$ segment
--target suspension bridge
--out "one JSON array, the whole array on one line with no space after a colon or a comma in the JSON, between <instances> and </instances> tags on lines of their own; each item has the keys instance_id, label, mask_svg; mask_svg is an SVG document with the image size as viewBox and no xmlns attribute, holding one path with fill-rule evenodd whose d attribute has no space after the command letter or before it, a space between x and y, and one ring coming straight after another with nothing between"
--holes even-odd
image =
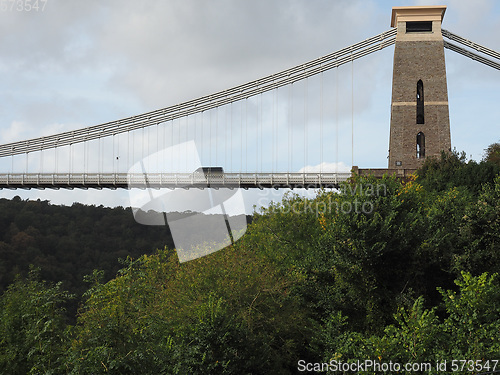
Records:
<instances>
[{"instance_id":1,"label":"suspension bridge","mask_svg":"<svg viewBox=\"0 0 500 375\"><path fill-rule=\"evenodd\" d=\"M195 188L310 188L335 187L352 176L350 171L292 171L293 161L300 158L305 167L312 159L321 166L333 154L338 152L339 132L347 131L324 119L326 89L323 76L327 71L337 71L343 66L409 40L428 44L431 33L439 46L500 71L500 53L441 28L444 9L429 7L401 7L399 15L390 30L324 56L250 82L192 100L145 113L76 130L0 145L0 189L40 189ZM427 148L423 130L417 134L416 155L414 142L405 143L391 123L391 140L396 146L392 146L388 167L378 172L404 174L415 166L407 160L420 159L431 154L432 147L440 147L446 140L434 146L429 135L434 129L427 130ZM407 108L412 113L417 111L416 125L423 122L424 107L427 118L431 118L432 108L448 102L443 100L423 100L423 90L433 83L410 83L417 86L417 103L409 99L396 101L393 85L393 108ZM440 12L440 19L414 18L413 12L431 8L432 14ZM325 132L334 133L334 143L325 144ZM202 157L193 157L189 142L193 142ZM352 156L354 160L354 127L351 123ZM337 91L335 110L339 112ZM197 172L198 167L206 167L205 171ZM404 147L404 151L396 151L399 146Z\"/></svg>"}]
</instances>

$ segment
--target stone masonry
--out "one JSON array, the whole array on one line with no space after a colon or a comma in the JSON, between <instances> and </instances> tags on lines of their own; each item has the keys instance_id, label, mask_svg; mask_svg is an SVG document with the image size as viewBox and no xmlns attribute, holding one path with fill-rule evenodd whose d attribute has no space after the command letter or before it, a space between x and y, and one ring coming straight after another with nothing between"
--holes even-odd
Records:
<instances>
[{"instance_id":1,"label":"stone masonry","mask_svg":"<svg viewBox=\"0 0 500 375\"><path fill-rule=\"evenodd\" d=\"M442 150L447 151L451 149L451 142L446 75L443 40L441 32L441 23L446 7L440 6L425 7L393 7L393 26L397 26L397 33L394 58L389 154L389 169L417 169L427 157L439 156ZM417 100L423 100L423 120L417 120ZM422 25L431 30L420 31L410 30L415 24L418 28ZM417 83L421 81L423 91L417 96ZM406 23L414 23L408 27Z\"/></svg>"}]
</instances>

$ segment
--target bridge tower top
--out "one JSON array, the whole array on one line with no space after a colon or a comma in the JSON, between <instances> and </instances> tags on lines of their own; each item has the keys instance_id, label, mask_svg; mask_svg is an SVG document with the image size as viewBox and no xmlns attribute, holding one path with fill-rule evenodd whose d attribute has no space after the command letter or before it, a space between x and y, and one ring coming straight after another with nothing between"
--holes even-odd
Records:
<instances>
[{"instance_id":1,"label":"bridge tower top","mask_svg":"<svg viewBox=\"0 0 500 375\"><path fill-rule=\"evenodd\" d=\"M439 22L439 26L440 25L444 17L447 6L438 5L436 6L408 6L394 7L392 8L391 27L397 27L400 22L424 22L426 21Z\"/></svg>"},{"instance_id":2,"label":"bridge tower top","mask_svg":"<svg viewBox=\"0 0 500 375\"><path fill-rule=\"evenodd\" d=\"M404 169L417 169L427 157L438 156L444 150L451 150L451 143L444 49L444 43L441 30L441 24L447 6L410 6L408 7L393 7L392 11L391 26L397 27L397 31L394 58L391 113L389 155L389 168Z\"/></svg>"},{"instance_id":3,"label":"bridge tower top","mask_svg":"<svg viewBox=\"0 0 500 375\"><path fill-rule=\"evenodd\" d=\"M404 7L392 7L391 27L397 27L397 41L412 41L435 40L442 40L441 25L447 6L408 6Z\"/></svg>"}]
</instances>

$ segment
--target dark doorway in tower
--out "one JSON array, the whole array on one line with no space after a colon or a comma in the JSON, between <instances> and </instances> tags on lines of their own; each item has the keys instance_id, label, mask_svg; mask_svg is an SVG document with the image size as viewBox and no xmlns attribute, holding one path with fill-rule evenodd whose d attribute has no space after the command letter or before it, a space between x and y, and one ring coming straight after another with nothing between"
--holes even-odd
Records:
<instances>
[{"instance_id":1,"label":"dark doorway in tower","mask_svg":"<svg viewBox=\"0 0 500 375\"><path fill-rule=\"evenodd\" d=\"M416 155L417 159L421 159L425 157L425 136L423 132L419 132L416 137Z\"/></svg>"},{"instance_id":2,"label":"dark doorway in tower","mask_svg":"<svg viewBox=\"0 0 500 375\"><path fill-rule=\"evenodd\" d=\"M416 123L419 124L424 124L424 91L422 79L417 82L417 93L416 98L417 108L417 112Z\"/></svg>"}]
</instances>

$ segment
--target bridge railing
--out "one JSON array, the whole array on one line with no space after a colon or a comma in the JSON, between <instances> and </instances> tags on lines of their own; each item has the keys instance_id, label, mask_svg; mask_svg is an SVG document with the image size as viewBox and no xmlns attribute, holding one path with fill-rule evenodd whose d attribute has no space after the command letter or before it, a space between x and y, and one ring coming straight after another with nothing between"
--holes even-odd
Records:
<instances>
[{"instance_id":1,"label":"bridge railing","mask_svg":"<svg viewBox=\"0 0 500 375\"><path fill-rule=\"evenodd\" d=\"M351 176L351 172L325 173L285 173L228 173L208 175L193 173L66 173L0 173L0 189L33 188L99 188L124 188L128 189L135 188L227 188L304 188L337 187L340 182L348 180Z\"/></svg>"}]
</instances>

